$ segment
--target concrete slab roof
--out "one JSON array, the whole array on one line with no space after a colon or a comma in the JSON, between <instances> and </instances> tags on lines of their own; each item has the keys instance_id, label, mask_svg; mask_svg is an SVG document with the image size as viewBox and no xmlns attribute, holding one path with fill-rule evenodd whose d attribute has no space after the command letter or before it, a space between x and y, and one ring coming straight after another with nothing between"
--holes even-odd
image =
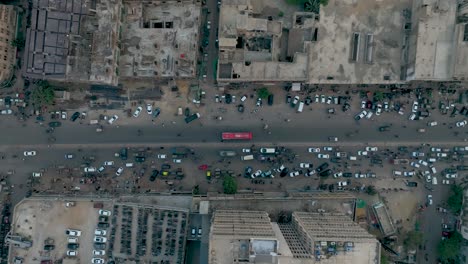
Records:
<instances>
[{"instance_id":1,"label":"concrete slab roof","mask_svg":"<svg viewBox=\"0 0 468 264\"><path fill-rule=\"evenodd\" d=\"M411 7L408 0L385 1L371 0L354 1L350 0L330 0L327 6L320 8L320 18L317 24L318 30L318 37L316 42L312 42L309 46L309 83L377 83L400 82L400 73L403 25L402 10ZM355 32L359 33L360 37L357 48L358 54L357 61L352 61L353 43L352 39ZM365 39L367 34L373 35L373 41L367 45ZM366 62L366 53L369 49L372 58L370 62Z\"/></svg>"},{"instance_id":2,"label":"concrete slab roof","mask_svg":"<svg viewBox=\"0 0 468 264\"><path fill-rule=\"evenodd\" d=\"M124 2L125 13L121 44L122 48L120 56L120 76L125 77L194 77L196 73L196 59L198 52L199 29L201 10L199 6L195 4L185 3L170 3L159 5L143 2Z\"/></svg>"}]
</instances>

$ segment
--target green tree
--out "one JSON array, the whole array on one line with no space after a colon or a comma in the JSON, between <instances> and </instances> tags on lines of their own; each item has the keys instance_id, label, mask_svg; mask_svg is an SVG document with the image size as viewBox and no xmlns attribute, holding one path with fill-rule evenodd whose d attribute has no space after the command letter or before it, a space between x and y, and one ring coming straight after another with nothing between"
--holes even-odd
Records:
<instances>
[{"instance_id":1,"label":"green tree","mask_svg":"<svg viewBox=\"0 0 468 264\"><path fill-rule=\"evenodd\" d=\"M374 101L382 101L384 99L384 95L383 92L379 91L376 91L374 94Z\"/></svg>"},{"instance_id":2,"label":"green tree","mask_svg":"<svg viewBox=\"0 0 468 264\"><path fill-rule=\"evenodd\" d=\"M268 89L265 87L261 87L263 88L260 88L257 92L258 97L264 99L268 97L270 93Z\"/></svg>"},{"instance_id":3,"label":"green tree","mask_svg":"<svg viewBox=\"0 0 468 264\"><path fill-rule=\"evenodd\" d=\"M416 249L418 246L422 244L423 240L423 235L421 232L413 230L407 233L404 241L404 245L406 246L408 250Z\"/></svg>"},{"instance_id":4,"label":"green tree","mask_svg":"<svg viewBox=\"0 0 468 264\"><path fill-rule=\"evenodd\" d=\"M235 194L237 191L237 182L235 178L231 176L224 176L223 181L223 189L225 194Z\"/></svg>"},{"instance_id":5,"label":"green tree","mask_svg":"<svg viewBox=\"0 0 468 264\"><path fill-rule=\"evenodd\" d=\"M463 239L463 238L460 233L459 233L455 231L451 236L450 238L443 240L441 240L438 246L438 252L439 256L443 263L456 263L461 247Z\"/></svg>"},{"instance_id":6,"label":"green tree","mask_svg":"<svg viewBox=\"0 0 468 264\"><path fill-rule=\"evenodd\" d=\"M449 209L456 214L460 213L463 203L463 189L461 186L457 185L452 185L450 195L447 202Z\"/></svg>"},{"instance_id":7,"label":"green tree","mask_svg":"<svg viewBox=\"0 0 468 264\"><path fill-rule=\"evenodd\" d=\"M195 185L192 191L193 195L199 195L200 194L199 185Z\"/></svg>"},{"instance_id":8,"label":"green tree","mask_svg":"<svg viewBox=\"0 0 468 264\"><path fill-rule=\"evenodd\" d=\"M366 188L366 193L370 195L376 195L377 193L374 186L371 185Z\"/></svg>"},{"instance_id":9,"label":"green tree","mask_svg":"<svg viewBox=\"0 0 468 264\"><path fill-rule=\"evenodd\" d=\"M55 96L54 91L54 89L47 81L41 80L36 83L37 87L32 91L32 96L31 94L32 100L34 105L39 107L51 105L53 104Z\"/></svg>"},{"instance_id":10,"label":"green tree","mask_svg":"<svg viewBox=\"0 0 468 264\"><path fill-rule=\"evenodd\" d=\"M278 14L279 17L283 17L284 16L284 12L282 11L281 10Z\"/></svg>"},{"instance_id":11,"label":"green tree","mask_svg":"<svg viewBox=\"0 0 468 264\"><path fill-rule=\"evenodd\" d=\"M381 254L381 264L388 264L388 258L385 254Z\"/></svg>"},{"instance_id":12,"label":"green tree","mask_svg":"<svg viewBox=\"0 0 468 264\"><path fill-rule=\"evenodd\" d=\"M17 37L19 38L14 39L11 43L12 46L17 47L18 50L22 50L24 48L25 44L25 39L21 37Z\"/></svg>"}]
</instances>

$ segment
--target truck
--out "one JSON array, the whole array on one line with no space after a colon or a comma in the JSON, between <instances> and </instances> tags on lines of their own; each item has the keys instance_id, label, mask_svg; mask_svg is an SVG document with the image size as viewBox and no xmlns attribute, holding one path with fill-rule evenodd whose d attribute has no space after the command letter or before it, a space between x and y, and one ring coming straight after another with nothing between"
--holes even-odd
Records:
<instances>
[{"instance_id":1,"label":"truck","mask_svg":"<svg viewBox=\"0 0 468 264\"><path fill-rule=\"evenodd\" d=\"M195 114L189 116L185 118L185 121L187 124L199 118L200 118L200 114L199 113L195 113Z\"/></svg>"}]
</instances>

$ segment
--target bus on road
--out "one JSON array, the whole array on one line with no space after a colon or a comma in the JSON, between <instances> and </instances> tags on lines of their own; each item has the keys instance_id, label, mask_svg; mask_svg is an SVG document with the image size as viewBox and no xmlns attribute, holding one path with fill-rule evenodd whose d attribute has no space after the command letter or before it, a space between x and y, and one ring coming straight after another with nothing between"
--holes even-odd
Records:
<instances>
[{"instance_id":1,"label":"bus on road","mask_svg":"<svg viewBox=\"0 0 468 264\"><path fill-rule=\"evenodd\" d=\"M254 137L253 136L252 132L223 132L222 135L222 140L250 140Z\"/></svg>"}]
</instances>

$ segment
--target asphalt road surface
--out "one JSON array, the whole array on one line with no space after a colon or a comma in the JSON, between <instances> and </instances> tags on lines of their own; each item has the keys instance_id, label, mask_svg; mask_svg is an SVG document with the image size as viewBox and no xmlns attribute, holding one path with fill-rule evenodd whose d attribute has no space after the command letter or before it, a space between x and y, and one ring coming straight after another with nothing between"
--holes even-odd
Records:
<instances>
[{"instance_id":1,"label":"asphalt road surface","mask_svg":"<svg viewBox=\"0 0 468 264\"><path fill-rule=\"evenodd\" d=\"M0 145L47 145L51 143L47 139L52 136L56 138L55 144L112 144L165 143L180 144L221 142L221 132L236 132L249 131L254 133L252 143L265 144L281 144L306 142L323 144L327 142L329 136L339 137L339 142L333 144L361 143L378 144L415 144L422 143L455 144L465 142L467 137L464 129L450 129L445 126L439 126L428 129L426 133L417 132L418 124L408 124L406 128L400 125L392 127L389 132L379 132L377 123L369 124L358 124L354 121L344 120L337 122L335 120L325 119L317 122L293 124L286 122L271 125L265 130L262 123L253 126L249 125L228 126L224 125L204 126L197 120L189 124L181 123L173 125L157 126L107 126L102 133L97 133L94 126L67 123L62 127L58 128L51 134L46 133L46 127L40 128L35 125L29 125L25 127L19 127L18 124L9 126L3 126L0 141ZM458 131L458 135L454 136L454 131Z\"/></svg>"}]
</instances>

